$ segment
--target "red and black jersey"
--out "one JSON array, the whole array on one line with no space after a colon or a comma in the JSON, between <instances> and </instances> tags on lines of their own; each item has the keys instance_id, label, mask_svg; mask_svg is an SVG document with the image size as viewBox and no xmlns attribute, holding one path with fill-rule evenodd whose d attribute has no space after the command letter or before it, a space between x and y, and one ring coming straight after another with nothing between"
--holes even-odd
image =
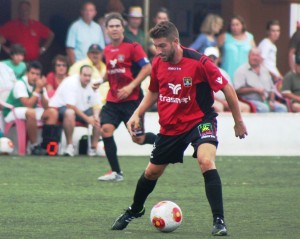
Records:
<instances>
[{"instance_id":1,"label":"red and black jersey","mask_svg":"<svg viewBox=\"0 0 300 239\"><path fill-rule=\"evenodd\" d=\"M115 47L111 44L105 47L104 51L104 55L107 69L108 76L108 80L110 85L110 89L107 95L107 101L114 102L121 102L133 100L138 100L140 97L141 91L140 87L136 87L130 96L123 100L117 99L117 90L129 84L137 75L142 67L147 64L150 64L146 54L141 45L126 38L124 38L123 42L119 46Z\"/></svg>"},{"instance_id":2,"label":"red and black jersey","mask_svg":"<svg viewBox=\"0 0 300 239\"><path fill-rule=\"evenodd\" d=\"M177 64L172 64L162 61L159 57L155 57L153 61L151 76L151 81L148 89L152 92L158 92L158 103L159 121L161 128L159 133L166 135L178 135L188 131L204 119L209 117L213 117L217 115L212 107L214 100L213 91L217 92L225 86L228 82L222 75L218 69L208 57L190 49L182 47L183 51L183 59Z\"/></svg>"}]
</instances>

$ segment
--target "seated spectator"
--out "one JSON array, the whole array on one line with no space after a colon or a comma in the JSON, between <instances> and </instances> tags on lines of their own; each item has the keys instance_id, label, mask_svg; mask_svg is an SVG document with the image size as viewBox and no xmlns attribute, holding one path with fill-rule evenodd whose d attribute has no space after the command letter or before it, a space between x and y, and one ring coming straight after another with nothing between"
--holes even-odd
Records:
<instances>
[{"instance_id":1,"label":"seated spectator","mask_svg":"<svg viewBox=\"0 0 300 239\"><path fill-rule=\"evenodd\" d=\"M214 94L214 101L215 99L213 106L214 107L216 112L219 112L230 111L227 101L223 92L221 91L219 91ZM218 65L220 58L220 53L218 48L216 47L209 47L205 49L204 54L207 56L218 66ZM246 103L239 101L239 104L241 112L250 112L250 106ZM223 76L225 77L229 84L233 85L229 76L223 69L219 68L218 68Z\"/></svg>"},{"instance_id":2,"label":"seated spectator","mask_svg":"<svg viewBox=\"0 0 300 239\"><path fill-rule=\"evenodd\" d=\"M300 21L297 21L297 28L296 30L290 39L289 46L289 62L290 70L294 72L295 72L295 68L296 64L295 63L295 59L298 58L300 59Z\"/></svg>"},{"instance_id":3,"label":"seated spectator","mask_svg":"<svg viewBox=\"0 0 300 239\"><path fill-rule=\"evenodd\" d=\"M60 84L68 75L68 68L67 59L65 56L61 55L57 55L53 60L52 63L53 67L53 71L48 73L46 79L47 82L46 85L47 92L49 97L51 98Z\"/></svg>"},{"instance_id":4,"label":"seated spectator","mask_svg":"<svg viewBox=\"0 0 300 239\"><path fill-rule=\"evenodd\" d=\"M40 120L44 110L48 105L48 99L46 91L44 87L44 82L41 78L42 67L40 63L35 61L29 63L27 68L26 75L16 82L7 99L6 102L14 106L17 119L22 119L26 121L26 127L29 140L31 144L30 148L33 155L42 155L46 153L41 147L38 143L38 126L37 121ZM9 122L15 120L15 117L12 111L8 108L3 108L3 113L5 122ZM39 99L41 100L42 107L37 107Z\"/></svg>"},{"instance_id":5,"label":"seated spectator","mask_svg":"<svg viewBox=\"0 0 300 239\"><path fill-rule=\"evenodd\" d=\"M105 75L106 71L106 66L104 62L103 64L103 52L102 48L98 45L96 44L92 44L89 48L88 50L87 57L84 59L75 63L70 67L69 71L69 75L79 74L80 68L84 65L89 65L93 69L92 76L92 83L95 84L99 84L103 82L103 76ZM99 87L100 96L104 99L106 98L107 93L109 89L109 85L107 81Z\"/></svg>"},{"instance_id":6,"label":"seated spectator","mask_svg":"<svg viewBox=\"0 0 300 239\"><path fill-rule=\"evenodd\" d=\"M280 72L277 67L277 48L275 44L275 42L279 40L280 34L280 28L279 21L277 20L272 20L267 23L266 31L267 29L267 37L262 40L259 44L258 47L260 49L263 60L263 65L267 68L270 73L272 77L274 82L280 81L283 78Z\"/></svg>"},{"instance_id":7,"label":"seated spectator","mask_svg":"<svg viewBox=\"0 0 300 239\"><path fill-rule=\"evenodd\" d=\"M7 97L11 90L14 86L17 80L13 71L10 67L5 64L1 62L0 63L0 100L5 101L6 101Z\"/></svg>"},{"instance_id":8,"label":"seated spectator","mask_svg":"<svg viewBox=\"0 0 300 239\"><path fill-rule=\"evenodd\" d=\"M30 19L31 9L31 3L27 0L21 0L18 4L18 18L10 21L6 23L0 27L0 34L3 38L2 43L8 42L11 44L21 44L25 48L26 52L25 57L25 61L37 60L41 54L43 54L50 46L52 42L54 37L54 33L47 27L40 22L32 19ZM2 47L7 54L11 51L7 45L3 45ZM41 45L42 41L44 43Z\"/></svg>"},{"instance_id":9,"label":"seated spectator","mask_svg":"<svg viewBox=\"0 0 300 239\"><path fill-rule=\"evenodd\" d=\"M219 33L223 26L223 19L219 16L215 14L208 14L205 18L202 24L201 23L200 33L196 39L190 46L190 47L203 54L206 48L209 47L213 47L217 46L217 40L216 35Z\"/></svg>"},{"instance_id":10,"label":"seated spectator","mask_svg":"<svg viewBox=\"0 0 300 239\"><path fill-rule=\"evenodd\" d=\"M294 65L295 72L291 71L286 74L282 82L281 92L283 96L291 101L291 108L292 112L300 112L300 58L299 58L295 60L295 67Z\"/></svg>"},{"instance_id":11,"label":"seated spectator","mask_svg":"<svg viewBox=\"0 0 300 239\"><path fill-rule=\"evenodd\" d=\"M73 23L68 30L66 42L66 49L69 65L73 64L77 61L81 60L85 58L88 50L88 47L92 44L96 44L100 45L102 49L105 47L105 43L103 33L101 28L99 24L98 24L93 20L97 13L96 7L94 3L90 1L85 1L82 5L80 10L81 16L78 20Z\"/></svg>"},{"instance_id":12,"label":"seated spectator","mask_svg":"<svg viewBox=\"0 0 300 239\"><path fill-rule=\"evenodd\" d=\"M21 79L24 75L26 71L26 65L24 61L25 49L19 44L15 44L11 46L10 53L10 59L4 60L3 63L4 63L10 67L13 71L17 79Z\"/></svg>"},{"instance_id":13,"label":"seated spectator","mask_svg":"<svg viewBox=\"0 0 300 239\"><path fill-rule=\"evenodd\" d=\"M68 76L58 87L54 95L50 100L49 107L44 113L43 118L50 125L56 124L58 120L63 122L63 128L65 133L67 145L66 149L64 150L64 154L68 156L74 156L73 134L76 121L87 125L89 124L93 126L92 151L88 153L91 155L95 155L95 151L100 135L100 121L99 116L100 110L92 107L100 104L100 99L99 94L95 93L90 83L92 76L92 67L88 65L85 65L80 68L79 75ZM56 109L59 114L52 113Z\"/></svg>"},{"instance_id":14,"label":"seated spectator","mask_svg":"<svg viewBox=\"0 0 300 239\"><path fill-rule=\"evenodd\" d=\"M276 88L274 84L271 76L269 72L262 64L263 60L259 49L255 47L250 50L248 59L248 63L244 64L237 69L234 78L234 86L239 97L248 101L254 104L256 108L256 112L260 113L271 112L287 112L287 107L283 104L280 103L275 100L275 96Z\"/></svg>"}]
</instances>

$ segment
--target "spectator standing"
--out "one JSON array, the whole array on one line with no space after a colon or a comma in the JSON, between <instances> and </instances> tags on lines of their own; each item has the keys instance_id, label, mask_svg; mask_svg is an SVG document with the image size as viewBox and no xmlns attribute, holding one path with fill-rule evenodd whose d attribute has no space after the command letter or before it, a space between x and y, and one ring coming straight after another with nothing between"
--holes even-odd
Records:
<instances>
[{"instance_id":1,"label":"spectator standing","mask_svg":"<svg viewBox=\"0 0 300 239\"><path fill-rule=\"evenodd\" d=\"M50 46L52 42L54 37L54 33L47 27L38 21L30 19L31 9L31 5L29 1L21 0L18 5L18 18L10 21L0 27L0 35L4 38L3 42L7 42L7 41L11 44L20 44L25 48L26 52L25 57L25 61L37 60L41 54L45 53L45 52ZM3 49L8 54L10 53L10 49L6 45L2 45ZM44 40L43 46L41 44L42 40Z\"/></svg>"},{"instance_id":2,"label":"spectator standing","mask_svg":"<svg viewBox=\"0 0 300 239\"><path fill-rule=\"evenodd\" d=\"M296 72L295 67L295 59L300 59L300 21L297 21L297 27L296 31L292 36L289 43L289 62L290 70L294 72Z\"/></svg>"},{"instance_id":3,"label":"spectator standing","mask_svg":"<svg viewBox=\"0 0 300 239\"><path fill-rule=\"evenodd\" d=\"M250 50L249 55L249 61L238 68L235 73L234 80L234 86L238 95L242 98L254 104L256 108L256 113L277 112L281 112L279 113L287 112L287 107L283 104L276 101L275 96L276 88L274 84L271 76L269 72L262 64L263 60L259 49L255 47Z\"/></svg>"},{"instance_id":4,"label":"spectator standing","mask_svg":"<svg viewBox=\"0 0 300 239\"><path fill-rule=\"evenodd\" d=\"M63 152L67 156L74 156L73 135L76 121L80 122L84 124L89 124L93 126L92 148L93 152L89 152L89 154L94 154L100 135L100 123L99 116L100 110L93 107L100 104L100 97L94 90L91 85L92 69L89 65L85 65L80 68L79 75L70 76L63 80L57 89L54 95L50 100L49 105L49 109L46 110L43 116L44 120L50 125L56 124L58 120L63 122L63 128L65 133L67 145ZM58 112L58 114L53 112L55 108Z\"/></svg>"},{"instance_id":5,"label":"spectator standing","mask_svg":"<svg viewBox=\"0 0 300 239\"><path fill-rule=\"evenodd\" d=\"M300 58L297 58L295 62L295 72L293 71L288 72L284 77L283 81L282 82L281 92L283 96L291 101L291 108L292 112L300 112Z\"/></svg>"},{"instance_id":6,"label":"spectator standing","mask_svg":"<svg viewBox=\"0 0 300 239\"><path fill-rule=\"evenodd\" d=\"M193 158L197 158L204 180L206 195L210 205L213 217L213 223L212 236L224 236L228 234L224 219L222 188L221 180L215 165L216 152L218 143L216 114L213 108L213 91L223 91L230 106L235 123L234 129L236 137L243 138L248 134L239 110L236 93L214 64L205 56L195 51L181 46L177 28L170 22L162 22L150 30L150 35L153 39L158 52L158 57L154 58L149 91L128 122L127 127L130 133L139 125L140 118L154 102L158 101L158 108L160 128L148 165L137 182L132 204L112 225L112 230L124 230L132 220L145 214L145 201L154 189L158 180L169 164L182 163L184 152L190 143L194 148Z\"/></svg>"},{"instance_id":7,"label":"spectator standing","mask_svg":"<svg viewBox=\"0 0 300 239\"><path fill-rule=\"evenodd\" d=\"M17 79L21 79L24 75L26 71L26 65L24 61L25 49L19 44L15 44L11 46L10 51L10 59L2 61L4 63L10 67L14 72L15 75Z\"/></svg>"},{"instance_id":8,"label":"spectator standing","mask_svg":"<svg viewBox=\"0 0 300 239\"><path fill-rule=\"evenodd\" d=\"M255 46L254 38L252 34L247 31L245 22L242 17L237 15L231 18L230 23L227 32L220 35L218 39L218 43L219 47L222 47L222 57L221 68L225 70L233 80L234 76L234 73L238 67L247 62L248 58L248 54L251 48Z\"/></svg>"},{"instance_id":9,"label":"spectator standing","mask_svg":"<svg viewBox=\"0 0 300 239\"><path fill-rule=\"evenodd\" d=\"M129 8L129 12L127 15L127 24L125 27L125 31L124 35L128 38L134 42L138 42L142 46L144 50L147 50L147 48L145 40L145 34L143 30L142 31L141 26L143 19L142 8L138 6L134 6Z\"/></svg>"},{"instance_id":10,"label":"spectator standing","mask_svg":"<svg viewBox=\"0 0 300 239\"><path fill-rule=\"evenodd\" d=\"M106 20L106 26L107 32L111 39L111 44L104 49L104 54L106 61L107 71L104 80L109 81L110 87L109 91L107 95L106 102L101 111L101 132L105 148L107 158L111 167L112 171L105 175L98 178L101 181L122 181L124 178L118 161L117 152L117 147L113 135L115 130L122 122L126 124L128 120L140 102L143 96L140 86L141 82L151 73L151 65L141 45L124 37L124 20L120 14L114 12L107 15ZM133 141L138 144L153 144L156 137L153 133L144 133L143 115L141 117L140 128L132 138Z\"/></svg>"},{"instance_id":11,"label":"spectator standing","mask_svg":"<svg viewBox=\"0 0 300 239\"><path fill-rule=\"evenodd\" d=\"M52 62L53 71L49 72L46 77L46 89L49 97L51 98L55 92L58 87L61 83L68 75L68 64L67 59L65 56L61 55L56 55Z\"/></svg>"},{"instance_id":12,"label":"spectator standing","mask_svg":"<svg viewBox=\"0 0 300 239\"><path fill-rule=\"evenodd\" d=\"M266 29L267 31L267 37L262 40L259 44L258 47L260 49L263 60L263 65L267 68L271 75L274 82L276 82L283 79L282 75L278 69L277 66L277 48L275 44L275 42L279 40L280 34L280 24L278 20L272 20L267 23Z\"/></svg>"},{"instance_id":13,"label":"spectator standing","mask_svg":"<svg viewBox=\"0 0 300 239\"><path fill-rule=\"evenodd\" d=\"M101 28L99 24L94 21L93 20L97 13L95 4L91 2L84 2L81 8L81 17L71 25L68 31L66 43L66 49L68 60L70 65L74 64L77 61L81 60L85 58L89 47L92 44L99 44L103 50L105 46L104 36Z\"/></svg>"},{"instance_id":14,"label":"spectator standing","mask_svg":"<svg viewBox=\"0 0 300 239\"><path fill-rule=\"evenodd\" d=\"M31 143L31 154L35 155L46 154L45 150L38 144L38 125L37 121L41 119L44 109L48 107L48 99L46 91L44 87L45 83L41 78L42 67L40 63L36 61L33 61L28 64L26 75L16 82L7 99L6 102L14 106L17 119L22 119L26 121L26 128L29 139ZM3 113L5 122L9 122L16 119L13 113L10 108L4 108ZM38 107L38 102L40 98L42 107Z\"/></svg>"},{"instance_id":15,"label":"spectator standing","mask_svg":"<svg viewBox=\"0 0 300 239\"><path fill-rule=\"evenodd\" d=\"M220 112L229 111L230 109L227 101L223 92L221 91L217 91L219 92L214 93L214 102L213 106L216 112ZM216 66L218 66L220 58L220 53L218 48L216 47L207 47L204 52L204 54L210 58ZM250 106L246 103L239 101L240 112L250 112ZM228 82L228 83L232 85L232 82L228 74L222 69L218 67L222 75Z\"/></svg>"},{"instance_id":16,"label":"spectator standing","mask_svg":"<svg viewBox=\"0 0 300 239\"><path fill-rule=\"evenodd\" d=\"M216 35L219 33L223 26L223 19L219 16L215 14L208 14L205 18L202 24L200 29L200 33L196 39L190 46L190 47L203 54L206 48L209 47L214 47L218 45Z\"/></svg>"}]
</instances>

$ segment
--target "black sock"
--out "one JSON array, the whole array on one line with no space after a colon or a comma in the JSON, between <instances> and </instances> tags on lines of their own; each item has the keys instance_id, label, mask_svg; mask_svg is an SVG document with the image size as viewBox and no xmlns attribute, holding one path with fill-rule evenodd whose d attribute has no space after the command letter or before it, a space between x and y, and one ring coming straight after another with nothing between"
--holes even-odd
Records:
<instances>
[{"instance_id":1,"label":"black sock","mask_svg":"<svg viewBox=\"0 0 300 239\"><path fill-rule=\"evenodd\" d=\"M143 146L145 144L154 144L154 143L156 139L156 135L153 133L147 132L149 133L145 133L145 139L143 143L142 142Z\"/></svg>"},{"instance_id":2,"label":"black sock","mask_svg":"<svg viewBox=\"0 0 300 239\"><path fill-rule=\"evenodd\" d=\"M117 156L117 148L116 144L114 140L114 137L112 136L113 137L103 138L103 141L105 149L106 156L108 160L111 167L111 170L116 172L119 173L121 172Z\"/></svg>"},{"instance_id":3,"label":"black sock","mask_svg":"<svg viewBox=\"0 0 300 239\"><path fill-rule=\"evenodd\" d=\"M148 196L153 190L155 187L157 180L149 180L145 178L144 173L143 173L138 181L135 192L134 196L134 200L132 205L131 206L131 210L136 213L141 211L143 209L144 205L145 202Z\"/></svg>"},{"instance_id":4,"label":"black sock","mask_svg":"<svg viewBox=\"0 0 300 239\"><path fill-rule=\"evenodd\" d=\"M221 182L220 177L217 170L213 169L208 171L203 174L205 182L205 185L206 195L210 205L212 212L214 218L219 217L224 218L223 202L222 195L222 186Z\"/></svg>"}]
</instances>

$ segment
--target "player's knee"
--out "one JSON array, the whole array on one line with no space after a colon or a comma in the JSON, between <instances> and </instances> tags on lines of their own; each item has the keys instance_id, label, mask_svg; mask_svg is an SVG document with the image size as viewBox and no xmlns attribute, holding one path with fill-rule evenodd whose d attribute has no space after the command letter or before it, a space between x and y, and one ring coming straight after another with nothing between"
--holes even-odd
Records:
<instances>
[{"instance_id":1,"label":"player's knee","mask_svg":"<svg viewBox=\"0 0 300 239\"><path fill-rule=\"evenodd\" d=\"M161 176L162 172L150 170L148 169L146 169L144 173L145 178L149 180L156 180Z\"/></svg>"},{"instance_id":2,"label":"player's knee","mask_svg":"<svg viewBox=\"0 0 300 239\"><path fill-rule=\"evenodd\" d=\"M215 164L213 160L207 157L202 157L198 159L199 164L202 171L203 172L210 170L215 168Z\"/></svg>"},{"instance_id":3,"label":"player's knee","mask_svg":"<svg viewBox=\"0 0 300 239\"><path fill-rule=\"evenodd\" d=\"M36 113L34 109L32 108L28 108L26 112L26 117L27 121L29 119L35 119L36 117Z\"/></svg>"},{"instance_id":4,"label":"player's knee","mask_svg":"<svg viewBox=\"0 0 300 239\"><path fill-rule=\"evenodd\" d=\"M145 136L140 136L138 137L132 137L132 140L133 142L138 144L141 145L143 144L145 140Z\"/></svg>"}]
</instances>

